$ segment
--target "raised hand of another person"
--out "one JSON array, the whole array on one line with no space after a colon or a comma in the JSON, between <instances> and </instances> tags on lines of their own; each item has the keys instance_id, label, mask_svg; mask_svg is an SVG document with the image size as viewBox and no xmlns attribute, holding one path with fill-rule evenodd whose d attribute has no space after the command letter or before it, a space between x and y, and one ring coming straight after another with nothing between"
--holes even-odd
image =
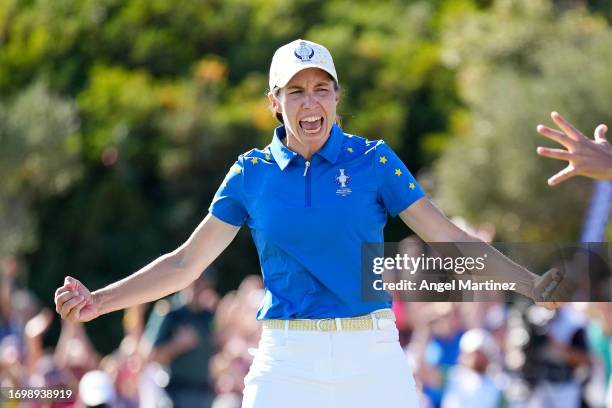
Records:
<instances>
[{"instance_id":1,"label":"raised hand of another person","mask_svg":"<svg viewBox=\"0 0 612 408\"><path fill-rule=\"evenodd\" d=\"M551 117L561 131L553 129L543 125L538 125L537 130L540 134L560 144L567 149L537 147L537 153L541 156L555 159L569 161L568 166L548 179L548 184L554 186L574 176L580 175L596 179L612 180L612 147L605 137L607 126L601 123L595 130L593 140L585 136L557 112L552 112Z\"/></svg>"},{"instance_id":2,"label":"raised hand of another person","mask_svg":"<svg viewBox=\"0 0 612 408\"><path fill-rule=\"evenodd\" d=\"M47 308L44 308L35 316L28 321L25 326L24 332L28 338L33 338L42 336L47 330L50 326L54 318L51 310Z\"/></svg>"}]
</instances>

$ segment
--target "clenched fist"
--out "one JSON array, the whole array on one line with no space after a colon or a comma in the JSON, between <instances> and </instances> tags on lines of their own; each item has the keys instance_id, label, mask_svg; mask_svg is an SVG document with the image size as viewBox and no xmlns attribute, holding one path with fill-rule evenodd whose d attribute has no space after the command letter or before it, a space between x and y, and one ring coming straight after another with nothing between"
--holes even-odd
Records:
<instances>
[{"instance_id":1,"label":"clenched fist","mask_svg":"<svg viewBox=\"0 0 612 408\"><path fill-rule=\"evenodd\" d=\"M87 288L78 280L69 276L65 278L64 285L58 288L55 293L56 312L64 319L71 322L86 322L92 320L100 315L99 307L96 303L95 299Z\"/></svg>"},{"instance_id":2,"label":"clenched fist","mask_svg":"<svg viewBox=\"0 0 612 408\"><path fill-rule=\"evenodd\" d=\"M568 282L563 272L556 268L552 268L543 275L538 277L535 281L532 293L532 298L536 304L550 310L555 310L561 307L569 299L571 291L568 287Z\"/></svg>"}]
</instances>

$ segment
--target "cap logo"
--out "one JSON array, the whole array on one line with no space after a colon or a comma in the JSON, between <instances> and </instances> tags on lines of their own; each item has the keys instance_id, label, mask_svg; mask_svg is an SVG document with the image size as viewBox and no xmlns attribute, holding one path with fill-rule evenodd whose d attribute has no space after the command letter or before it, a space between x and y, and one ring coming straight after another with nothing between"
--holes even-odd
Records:
<instances>
[{"instance_id":1,"label":"cap logo","mask_svg":"<svg viewBox=\"0 0 612 408\"><path fill-rule=\"evenodd\" d=\"M304 42L300 42L299 46L295 49L294 54L297 58L303 62L309 62L314 55L315 53L314 49Z\"/></svg>"}]
</instances>

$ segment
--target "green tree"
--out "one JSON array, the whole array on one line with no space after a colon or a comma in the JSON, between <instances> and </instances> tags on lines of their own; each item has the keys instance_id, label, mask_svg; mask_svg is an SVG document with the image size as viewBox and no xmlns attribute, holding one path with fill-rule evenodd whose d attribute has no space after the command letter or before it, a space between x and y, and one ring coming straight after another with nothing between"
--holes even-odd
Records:
<instances>
[{"instance_id":1,"label":"green tree","mask_svg":"<svg viewBox=\"0 0 612 408\"><path fill-rule=\"evenodd\" d=\"M45 83L34 83L10 101L5 102L4 106L0 105L0 195L0 222L3 238L0 242L0 258L6 255L18 253L33 246L37 236L34 229L35 214L31 211L34 203L67 190L81 174L78 158L81 150L78 137L79 123L74 102L50 93Z\"/></svg>"},{"instance_id":2,"label":"green tree","mask_svg":"<svg viewBox=\"0 0 612 408\"><path fill-rule=\"evenodd\" d=\"M583 10L572 10L558 14L550 1L503 0L495 3L489 13L469 12L449 26L444 42L446 61L457 70L459 92L466 106L464 110L456 112L456 136L441 158L436 169L438 180L437 195L440 203L449 213L463 215L473 222L489 221L495 223L505 239L555 241L576 239L589 196L591 182L584 180L576 180L554 189L547 187L546 180L561 165L534 155L536 146L548 143L534 131L538 123L549 123L548 115L551 110L562 112L582 129L592 129L596 123L609 120L612 109L612 96L608 91L612 83L612 75L605 62L612 54L612 33L605 21L589 15Z\"/></svg>"}]
</instances>

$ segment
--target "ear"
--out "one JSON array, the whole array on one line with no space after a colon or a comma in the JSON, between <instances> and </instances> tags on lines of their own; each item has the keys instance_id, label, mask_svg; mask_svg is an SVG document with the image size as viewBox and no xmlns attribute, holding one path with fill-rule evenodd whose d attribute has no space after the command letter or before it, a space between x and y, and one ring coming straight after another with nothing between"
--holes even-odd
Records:
<instances>
[{"instance_id":1,"label":"ear","mask_svg":"<svg viewBox=\"0 0 612 408\"><path fill-rule=\"evenodd\" d=\"M279 100L278 99L272 92L269 92L268 95L267 94L271 106L274 110L274 111L278 113L282 113L282 111Z\"/></svg>"},{"instance_id":2,"label":"ear","mask_svg":"<svg viewBox=\"0 0 612 408\"><path fill-rule=\"evenodd\" d=\"M335 95L335 104L338 105L340 98L340 93L341 95L340 88L335 83L333 84L332 85L332 89Z\"/></svg>"}]
</instances>

